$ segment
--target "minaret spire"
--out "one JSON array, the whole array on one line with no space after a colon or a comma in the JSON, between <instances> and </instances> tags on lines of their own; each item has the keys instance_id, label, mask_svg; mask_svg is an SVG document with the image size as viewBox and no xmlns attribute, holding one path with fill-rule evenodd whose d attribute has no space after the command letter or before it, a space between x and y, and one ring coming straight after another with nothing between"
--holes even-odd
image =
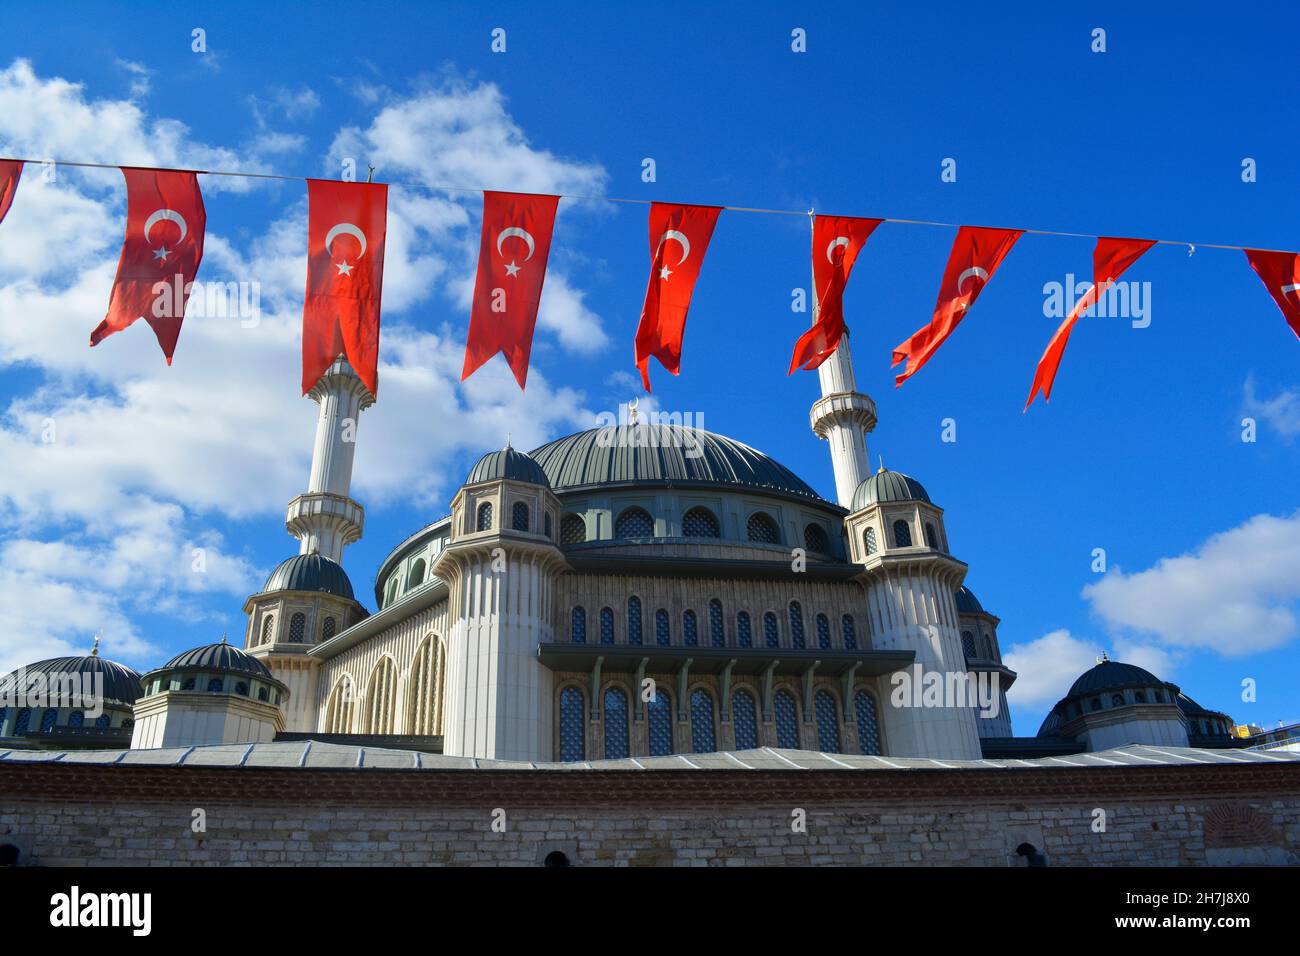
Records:
<instances>
[{"instance_id":1,"label":"minaret spire","mask_svg":"<svg viewBox=\"0 0 1300 956\"><path fill-rule=\"evenodd\" d=\"M865 434L873 429L876 422L876 408L870 397L857 391L852 365L848 327L834 353L818 367L822 398L813 404L810 414L810 424L815 434L830 443L838 503L849 509L856 488L870 473ZM813 325L818 321L819 304L814 270L812 285ZM815 212L809 210L810 228L815 225Z\"/></svg>"},{"instance_id":2,"label":"minaret spire","mask_svg":"<svg viewBox=\"0 0 1300 956\"><path fill-rule=\"evenodd\" d=\"M320 405L307 492L295 498L289 505L286 521L288 531L300 539L300 554L318 553L336 562L341 560L343 547L361 538L364 521L364 508L349 496L359 413L373 404L374 398L346 360L340 355L307 394Z\"/></svg>"}]
</instances>

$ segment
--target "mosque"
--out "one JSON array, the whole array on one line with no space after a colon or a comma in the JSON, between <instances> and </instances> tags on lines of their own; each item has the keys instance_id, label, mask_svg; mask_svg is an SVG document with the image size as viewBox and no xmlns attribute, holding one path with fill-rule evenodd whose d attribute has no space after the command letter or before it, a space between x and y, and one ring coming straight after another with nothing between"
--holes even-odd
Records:
<instances>
[{"instance_id":1,"label":"mosque","mask_svg":"<svg viewBox=\"0 0 1300 956\"><path fill-rule=\"evenodd\" d=\"M349 495L357 420L375 399L341 357L309 393L320 406L308 488L289 504L285 526L301 545L243 605L248 624L240 647L224 641L190 650L143 675L97 654L41 661L5 678L9 687L76 677L103 689L95 716L74 701L32 707L0 700L0 743L7 749L144 749L299 740L358 743L459 757L541 764L766 749L945 760L1060 756L1132 745L1229 748L1231 718L1202 708L1176 687L1133 665L1104 660L1081 675L1032 738L1013 738L1006 692L1018 676L1003 664L996 617L966 587L967 566L945 529L944 512L916 478L869 465L865 438L876 423L875 404L856 388L847 338L819 371L822 395L811 408L810 427L831 449L837 501L826 500L786 467L744 443L696 428L634 420L565 436L526 453L510 447L487 453L474 465L451 502L451 512L398 543L376 570L373 614L359 598L341 564L343 549L363 535L364 508Z\"/></svg>"}]
</instances>

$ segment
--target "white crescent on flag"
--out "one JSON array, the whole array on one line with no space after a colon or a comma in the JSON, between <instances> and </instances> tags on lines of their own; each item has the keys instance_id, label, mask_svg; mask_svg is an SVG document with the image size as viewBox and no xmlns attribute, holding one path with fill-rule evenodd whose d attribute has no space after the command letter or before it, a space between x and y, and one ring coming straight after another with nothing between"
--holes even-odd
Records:
<instances>
[{"instance_id":1,"label":"white crescent on flag","mask_svg":"<svg viewBox=\"0 0 1300 956\"><path fill-rule=\"evenodd\" d=\"M682 254L678 264L684 263L689 256L691 247L690 242L687 236L679 231L669 229L664 232L656 249L656 253L666 240L673 239L678 241L682 248Z\"/></svg>"},{"instance_id":2,"label":"white crescent on flag","mask_svg":"<svg viewBox=\"0 0 1300 956\"><path fill-rule=\"evenodd\" d=\"M535 245L533 237L523 228L511 226L501 231L498 236L496 242L496 247L499 255L502 255L502 244L505 239L512 237L517 237L522 239L526 242L529 251L525 261L531 259L534 253Z\"/></svg>"},{"instance_id":3,"label":"white crescent on flag","mask_svg":"<svg viewBox=\"0 0 1300 956\"><path fill-rule=\"evenodd\" d=\"M361 247L358 259L365 255L367 244L366 236L360 228L354 224L345 222L336 224L330 229L325 238L324 247L327 254L332 256L331 243L340 235L350 235L357 239Z\"/></svg>"},{"instance_id":4,"label":"white crescent on flag","mask_svg":"<svg viewBox=\"0 0 1300 956\"><path fill-rule=\"evenodd\" d=\"M183 216L175 210L165 208L154 211L147 219L144 226L144 234L146 241L150 241L150 232L155 225L162 221L171 221L177 224L181 231L180 241L184 240L188 231L187 224Z\"/></svg>"},{"instance_id":5,"label":"white crescent on flag","mask_svg":"<svg viewBox=\"0 0 1300 956\"><path fill-rule=\"evenodd\" d=\"M828 244L826 251L826 256L829 262L834 265L833 253L837 247L842 246L847 248L850 244L850 238L843 236L838 236L832 242Z\"/></svg>"},{"instance_id":6,"label":"white crescent on flag","mask_svg":"<svg viewBox=\"0 0 1300 956\"><path fill-rule=\"evenodd\" d=\"M959 295L965 294L963 290L964 283L967 279L972 277L977 278L983 283L987 281L989 275L987 271L980 267L971 267L962 272L957 281L956 287Z\"/></svg>"}]
</instances>

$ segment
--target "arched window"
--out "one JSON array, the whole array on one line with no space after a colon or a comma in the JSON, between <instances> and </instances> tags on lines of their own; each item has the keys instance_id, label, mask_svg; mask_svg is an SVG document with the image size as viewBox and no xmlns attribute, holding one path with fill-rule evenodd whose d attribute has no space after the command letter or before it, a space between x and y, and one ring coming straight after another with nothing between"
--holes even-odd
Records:
<instances>
[{"instance_id":1,"label":"arched window","mask_svg":"<svg viewBox=\"0 0 1300 956\"><path fill-rule=\"evenodd\" d=\"M696 507L689 510L683 517L682 524L684 537L720 538L720 529L718 519L709 509L702 507Z\"/></svg>"},{"instance_id":2,"label":"arched window","mask_svg":"<svg viewBox=\"0 0 1300 956\"><path fill-rule=\"evenodd\" d=\"M791 641L791 647L802 649L806 647L801 605L796 601L791 601L789 607L789 617Z\"/></svg>"},{"instance_id":3,"label":"arched window","mask_svg":"<svg viewBox=\"0 0 1300 956\"><path fill-rule=\"evenodd\" d=\"M224 683L222 677L214 677L209 680L207 688L208 692L213 693L221 693L224 688Z\"/></svg>"},{"instance_id":4,"label":"arched window","mask_svg":"<svg viewBox=\"0 0 1300 956\"><path fill-rule=\"evenodd\" d=\"M628 697L621 689L611 687L606 690L604 696L604 755L606 759L624 759L630 756L629 744Z\"/></svg>"},{"instance_id":5,"label":"arched window","mask_svg":"<svg viewBox=\"0 0 1300 956\"><path fill-rule=\"evenodd\" d=\"M881 751L880 738L875 700L869 692L860 688L854 695L855 715L860 753L867 755L879 755Z\"/></svg>"},{"instance_id":6,"label":"arched window","mask_svg":"<svg viewBox=\"0 0 1300 956\"><path fill-rule=\"evenodd\" d=\"M196 687L196 679L194 676L190 676L183 679L179 689L182 691L193 691Z\"/></svg>"},{"instance_id":7,"label":"arched window","mask_svg":"<svg viewBox=\"0 0 1300 956\"><path fill-rule=\"evenodd\" d=\"M265 702L269 700L269 692L267 687L263 686L259 686L257 696L259 701Z\"/></svg>"},{"instance_id":8,"label":"arched window","mask_svg":"<svg viewBox=\"0 0 1300 956\"><path fill-rule=\"evenodd\" d=\"M393 729L396 689L396 670L390 657L385 656L378 661L371 672L366 697L367 708L366 715L365 732L372 734L391 734Z\"/></svg>"},{"instance_id":9,"label":"arched window","mask_svg":"<svg viewBox=\"0 0 1300 956\"><path fill-rule=\"evenodd\" d=\"M352 682L345 673L335 684L329 696L329 704L325 704L325 734L352 734L352 706L356 696L352 691Z\"/></svg>"},{"instance_id":10,"label":"arched window","mask_svg":"<svg viewBox=\"0 0 1300 956\"><path fill-rule=\"evenodd\" d=\"M750 615L746 612L742 611L737 613L737 642L739 647L746 648L752 648L752 636Z\"/></svg>"},{"instance_id":11,"label":"arched window","mask_svg":"<svg viewBox=\"0 0 1300 956\"><path fill-rule=\"evenodd\" d=\"M479 505L477 512L477 520L476 531L484 531L491 530L492 526L493 509L491 502L485 502Z\"/></svg>"},{"instance_id":12,"label":"arched window","mask_svg":"<svg viewBox=\"0 0 1300 956\"><path fill-rule=\"evenodd\" d=\"M519 532L528 532L530 521L529 506L525 503L521 501L514 503L512 507L512 530Z\"/></svg>"},{"instance_id":13,"label":"arched window","mask_svg":"<svg viewBox=\"0 0 1300 956\"><path fill-rule=\"evenodd\" d=\"M577 687L567 686L560 693L560 728L559 737L560 751L559 760L565 762L581 761L585 759L585 700L583 692Z\"/></svg>"},{"instance_id":14,"label":"arched window","mask_svg":"<svg viewBox=\"0 0 1300 956\"><path fill-rule=\"evenodd\" d=\"M444 680L444 655L441 643L435 635L429 635L422 643L414 656L409 674L406 709L406 733L418 735L434 735L442 733L442 704Z\"/></svg>"},{"instance_id":15,"label":"arched window","mask_svg":"<svg viewBox=\"0 0 1300 956\"><path fill-rule=\"evenodd\" d=\"M330 616L325 618L322 627L322 641L326 641L335 636L337 628L336 618Z\"/></svg>"},{"instance_id":16,"label":"arched window","mask_svg":"<svg viewBox=\"0 0 1300 956\"><path fill-rule=\"evenodd\" d=\"M654 536L654 528L653 519L644 509L637 507L625 509L616 519L614 536L618 539L631 539L650 538Z\"/></svg>"},{"instance_id":17,"label":"arched window","mask_svg":"<svg viewBox=\"0 0 1300 956\"><path fill-rule=\"evenodd\" d=\"M43 733L49 733L55 726L57 721L58 713L57 709L50 708L45 710L42 716L40 730Z\"/></svg>"},{"instance_id":18,"label":"arched window","mask_svg":"<svg viewBox=\"0 0 1300 956\"><path fill-rule=\"evenodd\" d=\"M263 619L260 644L266 644L271 642L274 623L274 615L268 614Z\"/></svg>"},{"instance_id":19,"label":"arched window","mask_svg":"<svg viewBox=\"0 0 1300 956\"><path fill-rule=\"evenodd\" d=\"M867 527L863 534L863 538L864 550L866 555L871 555L876 553L878 549L878 543L875 527Z\"/></svg>"},{"instance_id":20,"label":"arched window","mask_svg":"<svg viewBox=\"0 0 1300 956\"><path fill-rule=\"evenodd\" d=\"M614 644L614 615L611 608L606 607L601 609L599 617L600 635L600 644Z\"/></svg>"},{"instance_id":21,"label":"arched window","mask_svg":"<svg viewBox=\"0 0 1300 956\"><path fill-rule=\"evenodd\" d=\"M799 749L799 739L796 702L794 696L788 691L783 689L776 692L774 696L774 712L777 735L777 747L785 749Z\"/></svg>"},{"instance_id":22,"label":"arched window","mask_svg":"<svg viewBox=\"0 0 1300 956\"><path fill-rule=\"evenodd\" d=\"M84 712L80 710L76 710L71 713L69 717L68 726L79 728L84 726Z\"/></svg>"},{"instance_id":23,"label":"arched window","mask_svg":"<svg viewBox=\"0 0 1300 956\"><path fill-rule=\"evenodd\" d=\"M544 514L544 534L549 539L553 538L552 532L553 530L551 514L549 512Z\"/></svg>"},{"instance_id":24,"label":"arched window","mask_svg":"<svg viewBox=\"0 0 1300 956\"><path fill-rule=\"evenodd\" d=\"M987 652L988 660L995 660L996 658L992 636L987 633L984 635Z\"/></svg>"},{"instance_id":25,"label":"arched window","mask_svg":"<svg viewBox=\"0 0 1300 956\"><path fill-rule=\"evenodd\" d=\"M586 542L586 528L583 516L570 513L563 516L561 522L561 544L574 544Z\"/></svg>"},{"instance_id":26,"label":"arched window","mask_svg":"<svg viewBox=\"0 0 1300 956\"><path fill-rule=\"evenodd\" d=\"M829 545L825 531L819 524L811 523L804 528L804 540L805 548L808 552L829 553Z\"/></svg>"},{"instance_id":27,"label":"arched window","mask_svg":"<svg viewBox=\"0 0 1300 956\"><path fill-rule=\"evenodd\" d=\"M707 690L697 689L691 693L691 727L692 749L693 753L710 753L717 750L714 726L714 709L713 698Z\"/></svg>"},{"instance_id":28,"label":"arched window","mask_svg":"<svg viewBox=\"0 0 1300 956\"><path fill-rule=\"evenodd\" d=\"M768 648L777 648L779 645L779 635L777 618L774 612L769 612L764 613L763 622L765 643Z\"/></svg>"},{"instance_id":29,"label":"arched window","mask_svg":"<svg viewBox=\"0 0 1300 956\"><path fill-rule=\"evenodd\" d=\"M648 732L649 752L651 756L664 756L673 754L672 708L670 695L656 686L655 695L646 705L648 724Z\"/></svg>"},{"instance_id":30,"label":"arched window","mask_svg":"<svg viewBox=\"0 0 1300 956\"><path fill-rule=\"evenodd\" d=\"M390 605L396 599L400 580L395 574L390 579L384 604L386 606Z\"/></svg>"},{"instance_id":31,"label":"arched window","mask_svg":"<svg viewBox=\"0 0 1300 956\"><path fill-rule=\"evenodd\" d=\"M732 696L732 716L735 735L735 745L737 750L757 749L759 745L758 738L755 701L753 695L745 690L736 690Z\"/></svg>"},{"instance_id":32,"label":"arched window","mask_svg":"<svg viewBox=\"0 0 1300 956\"><path fill-rule=\"evenodd\" d=\"M858 649L855 624L853 617L846 613L842 618L842 631L843 645L845 649L852 650Z\"/></svg>"},{"instance_id":33,"label":"arched window","mask_svg":"<svg viewBox=\"0 0 1300 956\"><path fill-rule=\"evenodd\" d=\"M696 613L692 610L686 610L683 615L683 644L686 646L698 646L698 633Z\"/></svg>"},{"instance_id":34,"label":"arched window","mask_svg":"<svg viewBox=\"0 0 1300 956\"><path fill-rule=\"evenodd\" d=\"M939 550L939 544L936 529L932 523L927 522L924 529L927 546L935 550Z\"/></svg>"},{"instance_id":35,"label":"arched window","mask_svg":"<svg viewBox=\"0 0 1300 956\"><path fill-rule=\"evenodd\" d=\"M628 599L627 611L628 615L627 627L628 641L629 645L636 646L642 646L642 605L639 597L633 596Z\"/></svg>"},{"instance_id":36,"label":"arched window","mask_svg":"<svg viewBox=\"0 0 1300 956\"><path fill-rule=\"evenodd\" d=\"M426 564L423 558L418 558L412 565L408 573L406 585L406 589L409 590L419 586L424 583Z\"/></svg>"},{"instance_id":37,"label":"arched window","mask_svg":"<svg viewBox=\"0 0 1300 956\"><path fill-rule=\"evenodd\" d=\"M709 604L709 612L710 642L713 647L725 647L725 638L722 603L717 599L712 599Z\"/></svg>"},{"instance_id":38,"label":"arched window","mask_svg":"<svg viewBox=\"0 0 1300 956\"><path fill-rule=\"evenodd\" d=\"M821 689L816 692L814 699L814 707L818 731L818 749L825 753L841 753L840 723L837 703L831 692L825 689Z\"/></svg>"},{"instance_id":39,"label":"arched window","mask_svg":"<svg viewBox=\"0 0 1300 956\"><path fill-rule=\"evenodd\" d=\"M775 521L767 514L763 512L756 512L747 519L747 537L750 541L767 544L779 544L779 531Z\"/></svg>"},{"instance_id":40,"label":"arched window","mask_svg":"<svg viewBox=\"0 0 1300 956\"><path fill-rule=\"evenodd\" d=\"M248 696L248 690L249 684L245 681L237 681L235 685L235 693L242 696Z\"/></svg>"},{"instance_id":41,"label":"arched window","mask_svg":"<svg viewBox=\"0 0 1300 956\"><path fill-rule=\"evenodd\" d=\"M1114 694L1112 697L1112 705L1117 707L1124 706L1125 701L1121 694Z\"/></svg>"},{"instance_id":42,"label":"arched window","mask_svg":"<svg viewBox=\"0 0 1300 956\"><path fill-rule=\"evenodd\" d=\"M571 612L571 640L573 643L586 644L586 624L585 609L580 606L575 606Z\"/></svg>"},{"instance_id":43,"label":"arched window","mask_svg":"<svg viewBox=\"0 0 1300 956\"><path fill-rule=\"evenodd\" d=\"M819 613L816 618L816 629L818 645L819 649L831 649L831 641L828 616Z\"/></svg>"},{"instance_id":44,"label":"arched window","mask_svg":"<svg viewBox=\"0 0 1300 956\"><path fill-rule=\"evenodd\" d=\"M963 650L965 658L969 661L978 657L978 653L975 640L972 632L968 630L963 630L961 634Z\"/></svg>"},{"instance_id":45,"label":"arched window","mask_svg":"<svg viewBox=\"0 0 1300 956\"><path fill-rule=\"evenodd\" d=\"M912 543L911 529L907 521L900 519L893 522L893 528L895 543L895 547L910 547Z\"/></svg>"},{"instance_id":46,"label":"arched window","mask_svg":"<svg viewBox=\"0 0 1300 956\"><path fill-rule=\"evenodd\" d=\"M670 629L670 621L668 612L664 609L659 609L656 613L655 617L656 637L656 644L659 646L670 646L671 642Z\"/></svg>"},{"instance_id":47,"label":"arched window","mask_svg":"<svg viewBox=\"0 0 1300 956\"><path fill-rule=\"evenodd\" d=\"M107 713L103 713L98 717L96 718L95 725L96 728L100 729L109 728L111 721L111 715Z\"/></svg>"},{"instance_id":48,"label":"arched window","mask_svg":"<svg viewBox=\"0 0 1300 956\"><path fill-rule=\"evenodd\" d=\"M31 708L24 707L18 710L13 731L12 732L13 736L23 736L29 729L31 714Z\"/></svg>"},{"instance_id":49,"label":"arched window","mask_svg":"<svg viewBox=\"0 0 1300 956\"><path fill-rule=\"evenodd\" d=\"M292 614L289 635L289 639L290 643L303 643L305 639L306 623L306 615L300 612Z\"/></svg>"}]
</instances>

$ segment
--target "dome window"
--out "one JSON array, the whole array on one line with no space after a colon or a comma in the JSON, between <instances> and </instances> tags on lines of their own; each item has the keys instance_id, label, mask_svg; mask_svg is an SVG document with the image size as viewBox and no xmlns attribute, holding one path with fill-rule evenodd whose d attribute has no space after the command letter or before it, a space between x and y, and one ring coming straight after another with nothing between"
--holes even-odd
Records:
<instances>
[{"instance_id":1,"label":"dome window","mask_svg":"<svg viewBox=\"0 0 1300 956\"><path fill-rule=\"evenodd\" d=\"M259 686L257 694L258 700L264 702L268 701L269 695L267 687L263 686Z\"/></svg>"},{"instance_id":2,"label":"dome window","mask_svg":"<svg viewBox=\"0 0 1300 956\"><path fill-rule=\"evenodd\" d=\"M219 677L214 677L209 680L207 690L211 693L220 693L223 691L224 685L223 679Z\"/></svg>"},{"instance_id":3,"label":"dome window","mask_svg":"<svg viewBox=\"0 0 1300 956\"><path fill-rule=\"evenodd\" d=\"M1112 697L1112 706L1118 707L1123 706L1125 702L1123 696L1120 694L1114 694Z\"/></svg>"},{"instance_id":4,"label":"dome window","mask_svg":"<svg viewBox=\"0 0 1300 956\"><path fill-rule=\"evenodd\" d=\"M925 525L925 538L928 547L934 550L939 550L939 546L937 533L935 527L932 523L928 522Z\"/></svg>"},{"instance_id":5,"label":"dome window","mask_svg":"<svg viewBox=\"0 0 1300 956\"><path fill-rule=\"evenodd\" d=\"M246 681L238 681L235 685L235 693L242 696L249 696L249 687Z\"/></svg>"},{"instance_id":6,"label":"dome window","mask_svg":"<svg viewBox=\"0 0 1300 956\"><path fill-rule=\"evenodd\" d=\"M289 643L302 643L305 641L306 623L306 615L300 612L292 615L289 634Z\"/></svg>"},{"instance_id":7,"label":"dome window","mask_svg":"<svg viewBox=\"0 0 1300 956\"><path fill-rule=\"evenodd\" d=\"M710 643L714 647L725 647L725 640L723 610L721 602L717 599L712 599L709 604Z\"/></svg>"},{"instance_id":8,"label":"dome window","mask_svg":"<svg viewBox=\"0 0 1300 956\"><path fill-rule=\"evenodd\" d=\"M614 615L611 608L605 607L600 612L599 620L600 632L600 644L614 644Z\"/></svg>"},{"instance_id":9,"label":"dome window","mask_svg":"<svg viewBox=\"0 0 1300 956\"><path fill-rule=\"evenodd\" d=\"M823 528L819 524L809 523L804 530L804 539L805 549L810 552L821 553L829 553L828 539Z\"/></svg>"},{"instance_id":10,"label":"dome window","mask_svg":"<svg viewBox=\"0 0 1300 956\"><path fill-rule=\"evenodd\" d=\"M791 640L791 647L801 649L806 647L802 609L798 601L791 601L789 607L789 617Z\"/></svg>"},{"instance_id":11,"label":"dome window","mask_svg":"<svg viewBox=\"0 0 1300 956\"><path fill-rule=\"evenodd\" d=\"M1089 703L1091 711L1098 711L1102 709L1102 703L1099 697L1093 697Z\"/></svg>"},{"instance_id":12,"label":"dome window","mask_svg":"<svg viewBox=\"0 0 1300 956\"><path fill-rule=\"evenodd\" d=\"M765 643L768 648L777 648L779 645L779 637L778 622L775 613L769 611L764 614L763 622Z\"/></svg>"},{"instance_id":13,"label":"dome window","mask_svg":"<svg viewBox=\"0 0 1300 956\"><path fill-rule=\"evenodd\" d=\"M737 638L738 646L745 648L752 648L752 638L751 619L747 612L742 611L737 613Z\"/></svg>"},{"instance_id":14,"label":"dome window","mask_svg":"<svg viewBox=\"0 0 1300 956\"><path fill-rule=\"evenodd\" d=\"M976 659L978 655L976 644L973 633L969 630L965 630L961 633L963 650L965 657L968 661Z\"/></svg>"},{"instance_id":15,"label":"dome window","mask_svg":"<svg viewBox=\"0 0 1300 956\"><path fill-rule=\"evenodd\" d=\"M779 532L775 521L767 514L763 512L756 512L747 519L747 537L749 541L766 544L779 544Z\"/></svg>"},{"instance_id":16,"label":"dome window","mask_svg":"<svg viewBox=\"0 0 1300 956\"><path fill-rule=\"evenodd\" d=\"M517 532L528 532L530 529L530 517L529 508L527 504L523 502L515 502L512 508L512 529Z\"/></svg>"},{"instance_id":17,"label":"dome window","mask_svg":"<svg viewBox=\"0 0 1300 956\"><path fill-rule=\"evenodd\" d=\"M80 710L76 710L69 715L68 726L71 727L79 728L84 726L84 712Z\"/></svg>"},{"instance_id":18,"label":"dome window","mask_svg":"<svg viewBox=\"0 0 1300 956\"><path fill-rule=\"evenodd\" d=\"M549 539L553 539L553 533L552 518L550 513L546 513L544 516L544 535Z\"/></svg>"},{"instance_id":19,"label":"dome window","mask_svg":"<svg viewBox=\"0 0 1300 956\"><path fill-rule=\"evenodd\" d=\"M696 507L691 509L684 515L682 524L684 537L712 538L720 538L720 529L718 519L711 511L703 507Z\"/></svg>"},{"instance_id":20,"label":"dome window","mask_svg":"<svg viewBox=\"0 0 1300 956\"><path fill-rule=\"evenodd\" d=\"M869 527L864 530L863 539L864 550L866 555L872 555L876 553L878 549L878 543L875 527Z\"/></svg>"},{"instance_id":21,"label":"dome window","mask_svg":"<svg viewBox=\"0 0 1300 956\"><path fill-rule=\"evenodd\" d=\"M563 516L561 523L561 544L568 545L586 542L586 527L582 516L570 513Z\"/></svg>"},{"instance_id":22,"label":"dome window","mask_svg":"<svg viewBox=\"0 0 1300 956\"><path fill-rule=\"evenodd\" d=\"M667 610L663 609L659 609L656 613L655 619L656 635L656 644L659 646L670 646L671 642L670 627L670 619Z\"/></svg>"},{"instance_id":23,"label":"dome window","mask_svg":"<svg viewBox=\"0 0 1300 956\"><path fill-rule=\"evenodd\" d=\"M42 733L47 733L53 730L57 721L58 713L56 709L51 708L44 711L42 717L40 729Z\"/></svg>"},{"instance_id":24,"label":"dome window","mask_svg":"<svg viewBox=\"0 0 1300 956\"><path fill-rule=\"evenodd\" d=\"M846 613L842 618L842 633L843 645L845 649L854 650L858 650L855 622L853 617Z\"/></svg>"},{"instance_id":25,"label":"dome window","mask_svg":"<svg viewBox=\"0 0 1300 956\"><path fill-rule=\"evenodd\" d=\"M415 561L411 567L407 577L406 588L411 589L419 586L424 582L426 566L424 559L420 558Z\"/></svg>"},{"instance_id":26,"label":"dome window","mask_svg":"<svg viewBox=\"0 0 1300 956\"><path fill-rule=\"evenodd\" d=\"M491 502L485 502L480 504L477 510L477 515L476 530L480 532L491 530L492 524L493 511Z\"/></svg>"},{"instance_id":27,"label":"dome window","mask_svg":"<svg viewBox=\"0 0 1300 956\"><path fill-rule=\"evenodd\" d=\"M1136 703L1146 703L1146 696L1144 692L1140 690L1134 692L1134 698Z\"/></svg>"},{"instance_id":28,"label":"dome window","mask_svg":"<svg viewBox=\"0 0 1300 956\"><path fill-rule=\"evenodd\" d=\"M334 637L337 629L336 619L331 616L325 618L322 628L322 641L328 641Z\"/></svg>"},{"instance_id":29,"label":"dome window","mask_svg":"<svg viewBox=\"0 0 1300 956\"><path fill-rule=\"evenodd\" d=\"M900 519L893 522L893 530L896 548L912 547L912 538L910 526L907 521Z\"/></svg>"},{"instance_id":30,"label":"dome window","mask_svg":"<svg viewBox=\"0 0 1300 956\"><path fill-rule=\"evenodd\" d=\"M263 620L260 643L265 644L270 643L272 639L274 623L274 614L268 614Z\"/></svg>"},{"instance_id":31,"label":"dome window","mask_svg":"<svg viewBox=\"0 0 1300 956\"><path fill-rule=\"evenodd\" d=\"M615 524L615 538L622 539L629 539L650 538L654 536L654 523L648 512L638 506L624 510L619 516Z\"/></svg>"},{"instance_id":32,"label":"dome window","mask_svg":"<svg viewBox=\"0 0 1300 956\"><path fill-rule=\"evenodd\" d=\"M686 610L683 615L683 642L685 646L698 646L698 626L696 614L693 610Z\"/></svg>"},{"instance_id":33,"label":"dome window","mask_svg":"<svg viewBox=\"0 0 1300 956\"><path fill-rule=\"evenodd\" d=\"M580 606L575 606L571 612L571 641L574 643L585 644L586 640L586 622L585 609Z\"/></svg>"},{"instance_id":34,"label":"dome window","mask_svg":"<svg viewBox=\"0 0 1300 956\"><path fill-rule=\"evenodd\" d=\"M196 684L196 679L192 676L186 678L183 680L179 689L182 691L191 691L195 690Z\"/></svg>"},{"instance_id":35,"label":"dome window","mask_svg":"<svg viewBox=\"0 0 1300 956\"><path fill-rule=\"evenodd\" d=\"M627 610L628 618L627 625L628 641L629 645L642 646L642 605L639 597L632 596L628 598Z\"/></svg>"},{"instance_id":36,"label":"dome window","mask_svg":"<svg viewBox=\"0 0 1300 956\"><path fill-rule=\"evenodd\" d=\"M111 715L107 713L103 713L98 717L96 718L95 727L100 729L104 729L110 727Z\"/></svg>"},{"instance_id":37,"label":"dome window","mask_svg":"<svg viewBox=\"0 0 1300 956\"><path fill-rule=\"evenodd\" d=\"M29 729L31 714L31 709L26 707L20 709L17 714L13 731L13 736L23 736Z\"/></svg>"},{"instance_id":38,"label":"dome window","mask_svg":"<svg viewBox=\"0 0 1300 956\"><path fill-rule=\"evenodd\" d=\"M829 620L826 615L819 613L816 618L816 630L818 645L819 649L829 650L831 647Z\"/></svg>"}]
</instances>

